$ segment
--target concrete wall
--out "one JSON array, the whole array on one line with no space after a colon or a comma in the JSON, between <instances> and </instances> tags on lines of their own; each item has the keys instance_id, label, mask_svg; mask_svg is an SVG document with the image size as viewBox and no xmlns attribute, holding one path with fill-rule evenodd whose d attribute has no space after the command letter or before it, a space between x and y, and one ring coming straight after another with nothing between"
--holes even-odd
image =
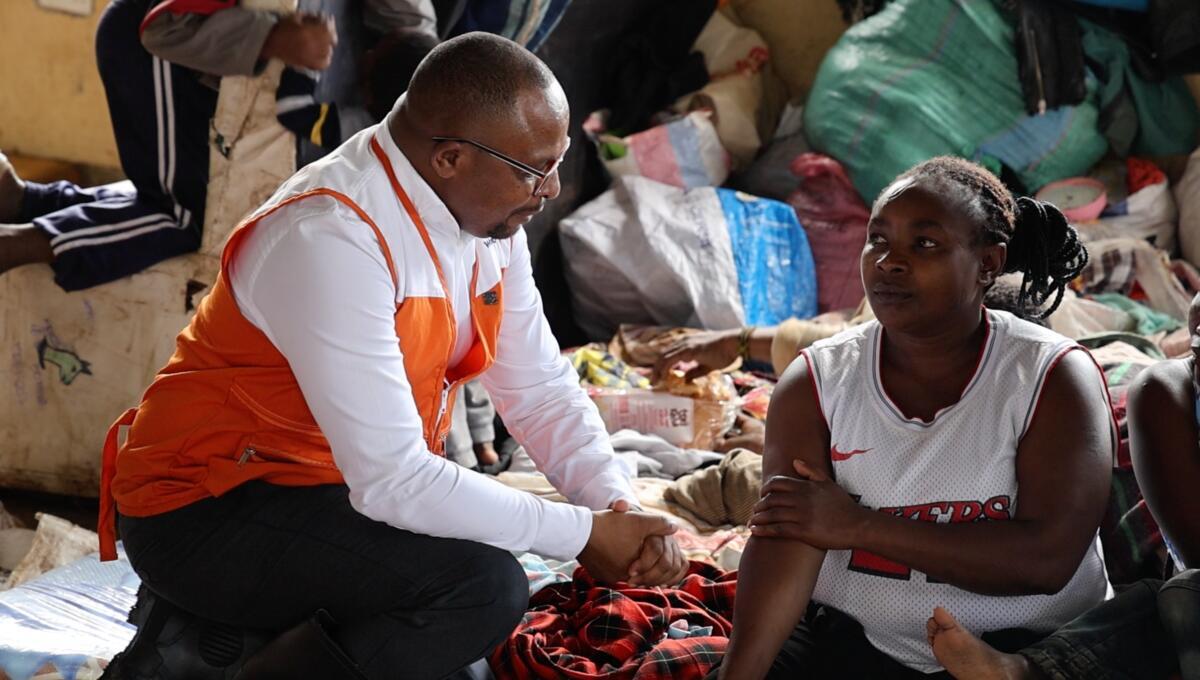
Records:
<instances>
[{"instance_id":1,"label":"concrete wall","mask_svg":"<svg viewBox=\"0 0 1200 680\"><path fill-rule=\"evenodd\" d=\"M51 158L114 168L119 165L104 93L94 61L94 33L101 13L108 0L93 0L92 16L79 17L40 8L34 0L0 0L0 148L7 152Z\"/></svg>"}]
</instances>

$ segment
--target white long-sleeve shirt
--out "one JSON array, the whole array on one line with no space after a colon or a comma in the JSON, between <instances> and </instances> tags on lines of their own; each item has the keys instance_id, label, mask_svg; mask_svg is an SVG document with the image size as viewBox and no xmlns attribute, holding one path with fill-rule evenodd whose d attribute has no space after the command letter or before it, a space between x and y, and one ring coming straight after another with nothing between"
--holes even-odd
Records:
<instances>
[{"instance_id":1,"label":"white long-sleeve shirt","mask_svg":"<svg viewBox=\"0 0 1200 680\"><path fill-rule=\"evenodd\" d=\"M509 550L528 550L559 559L573 559L585 546L591 531L591 509L603 509L619 498L636 503L627 467L613 455L604 425L550 332L533 279L525 232L490 247L512 248L511 261L503 277L503 314L495 363L481 378L510 432L520 441L556 488L577 505L548 502L429 453L405 370L394 320L396 305L407 294L394 284L374 232L343 204L328 197L313 197L283 207L260 221L229 263L232 292L244 316L265 334L288 360L312 414L325 435L348 486L353 507L368 517L421 534L474 540ZM468 297L476 244L474 238L462 231L434 191L423 181L383 129L371 129L346 143L372 133L381 144L429 231L443 268L457 322L458 339L452 360L457 363L474 339ZM393 252L396 267L403 267L405 256Z\"/></svg>"}]
</instances>

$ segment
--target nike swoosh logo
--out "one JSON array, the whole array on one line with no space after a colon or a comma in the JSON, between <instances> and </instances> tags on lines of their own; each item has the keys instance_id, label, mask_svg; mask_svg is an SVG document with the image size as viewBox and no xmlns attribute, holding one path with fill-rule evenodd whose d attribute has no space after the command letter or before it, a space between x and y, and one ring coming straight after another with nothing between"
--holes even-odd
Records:
<instances>
[{"instance_id":1,"label":"nike swoosh logo","mask_svg":"<svg viewBox=\"0 0 1200 680\"><path fill-rule=\"evenodd\" d=\"M839 461L844 461L849 459L856 455L866 453L874 449L854 449L847 452L839 451L836 445L833 445L830 452L831 460L836 462Z\"/></svg>"}]
</instances>

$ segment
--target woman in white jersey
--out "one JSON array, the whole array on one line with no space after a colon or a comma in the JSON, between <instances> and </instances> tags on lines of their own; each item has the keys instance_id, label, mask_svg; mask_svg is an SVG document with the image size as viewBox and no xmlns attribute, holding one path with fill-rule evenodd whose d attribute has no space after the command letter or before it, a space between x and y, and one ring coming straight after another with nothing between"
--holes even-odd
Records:
<instances>
[{"instance_id":1,"label":"woman in white jersey","mask_svg":"<svg viewBox=\"0 0 1200 680\"><path fill-rule=\"evenodd\" d=\"M968 628L1007 652L1022 647L1104 600L1108 588L1096 532L1107 500L1116 436L1102 376L1088 354L1072 341L1012 315L983 309L983 294L1003 272L1023 272L1021 299L1031 309L1056 307L1063 289L1088 260L1085 249L1057 209L1028 199L1015 200L997 179L975 163L939 157L909 170L884 190L874 207L861 260L864 288L877 320L812 345L786 370L773 397L767 421L763 497L751 521L753 533L741 563L733 633L720 673L721 678L830 677L904 678L942 672L926 640L925 623L935 606L948 606Z\"/></svg>"}]
</instances>

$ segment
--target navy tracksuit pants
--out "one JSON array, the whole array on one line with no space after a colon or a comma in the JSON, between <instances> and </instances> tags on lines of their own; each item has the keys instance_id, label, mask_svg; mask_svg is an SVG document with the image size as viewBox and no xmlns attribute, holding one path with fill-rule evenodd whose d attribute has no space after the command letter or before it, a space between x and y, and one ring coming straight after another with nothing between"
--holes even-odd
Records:
<instances>
[{"instance_id":1,"label":"navy tracksuit pants","mask_svg":"<svg viewBox=\"0 0 1200 680\"><path fill-rule=\"evenodd\" d=\"M133 274L165 259L197 250L201 242L208 176L208 129L216 108L217 90L203 83L195 71L157 59L140 43L139 26L153 0L112 0L100 21L96 41L97 63L106 92L113 129L124 174L133 182L85 189L64 181L50 184L27 183L20 222L33 224L50 236L54 257L55 281L65 290L80 290Z\"/></svg>"}]
</instances>

